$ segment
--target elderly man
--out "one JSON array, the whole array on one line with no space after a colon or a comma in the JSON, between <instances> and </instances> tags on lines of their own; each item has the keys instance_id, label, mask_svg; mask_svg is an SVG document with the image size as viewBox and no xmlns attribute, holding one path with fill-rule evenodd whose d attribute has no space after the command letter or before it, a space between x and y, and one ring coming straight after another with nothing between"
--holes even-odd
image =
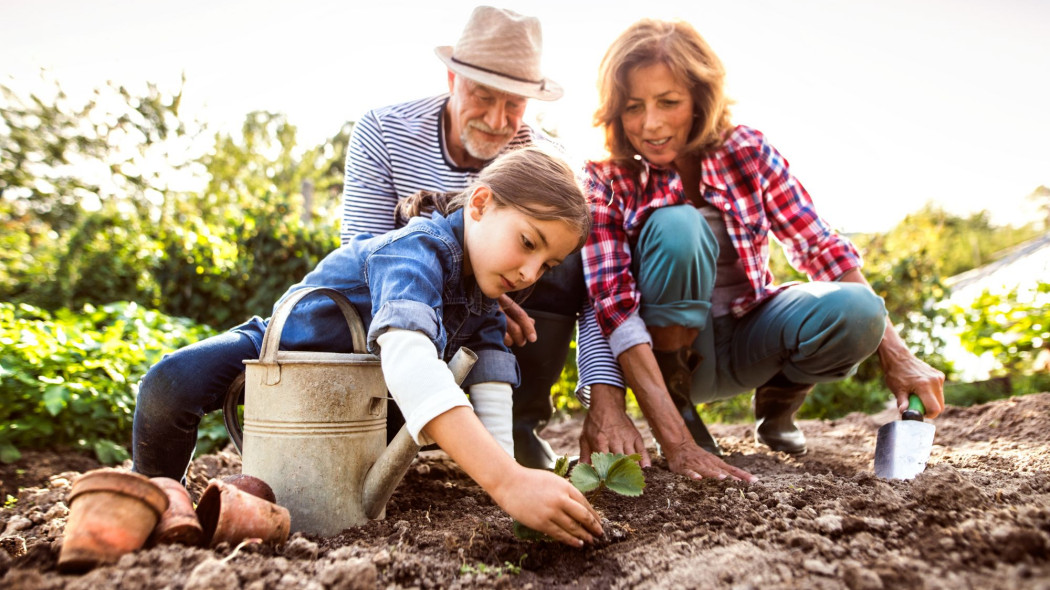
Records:
<instances>
[{"instance_id":1,"label":"elderly man","mask_svg":"<svg viewBox=\"0 0 1050 590\"><path fill-rule=\"evenodd\" d=\"M555 100L562 96L562 88L541 74L541 31L538 19L482 5L474 10L455 47L441 46L434 51L448 69L448 93L372 110L356 122L347 153L341 238L344 244L357 232L383 233L400 225L393 212L397 201L422 189L445 192L463 190L486 164L504 151L536 143L550 143L550 139L522 122L528 99ZM508 317L508 342L518 361L522 380L513 395L513 434L516 460L527 467L549 467L556 455L538 433L551 417L550 389L559 377L569 349L578 313L589 310L580 260L578 253L542 277L522 309L506 298L500 301ZM591 381L624 385L608 346L595 352L581 350L580 358L598 358L580 371Z\"/></svg>"}]
</instances>

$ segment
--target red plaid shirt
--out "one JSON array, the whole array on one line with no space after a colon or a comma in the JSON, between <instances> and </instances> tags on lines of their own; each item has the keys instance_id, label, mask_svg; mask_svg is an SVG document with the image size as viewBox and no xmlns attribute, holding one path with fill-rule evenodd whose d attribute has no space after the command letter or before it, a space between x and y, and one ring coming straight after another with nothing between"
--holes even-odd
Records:
<instances>
[{"instance_id":1,"label":"red plaid shirt","mask_svg":"<svg viewBox=\"0 0 1050 590\"><path fill-rule=\"evenodd\" d=\"M740 125L732 131L722 148L702 159L701 190L704 200L723 212L726 229L738 253L752 289L732 302L731 311L738 318L792 283L776 285L768 264L770 231L782 243L792 265L814 280L831 281L862 265L858 251L848 239L838 234L818 215L806 190L790 173L786 159L773 148L759 131ZM608 336L639 308L641 299L631 269L631 252L649 215L658 208L689 203L678 174L673 169L652 167L643 161L644 168L639 174L620 164L608 161L587 163L586 185L595 224L582 252L585 277L602 332Z\"/></svg>"}]
</instances>

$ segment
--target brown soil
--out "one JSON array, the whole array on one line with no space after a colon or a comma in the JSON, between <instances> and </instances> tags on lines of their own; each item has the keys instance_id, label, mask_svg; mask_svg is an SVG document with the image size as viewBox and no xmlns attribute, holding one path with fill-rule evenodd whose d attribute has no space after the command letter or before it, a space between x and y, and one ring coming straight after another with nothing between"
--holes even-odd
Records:
<instances>
[{"instance_id":1,"label":"brown soil","mask_svg":"<svg viewBox=\"0 0 1050 590\"><path fill-rule=\"evenodd\" d=\"M16 502L0 511L0 588L168 588L172 589L235 588L264 589L521 587L526 588L728 588L737 589L1050 588L1050 393L1040 393L967 408L949 408L937 422L936 443L928 469L913 481L887 481L874 477L871 465L877 426L893 418L893 410L874 416L855 414L839 420L802 422L812 450L799 460L767 451L752 443L749 425L714 425L711 429L729 453L729 461L762 477L755 485L709 480L693 482L669 473L661 460L646 472L647 487L640 498L622 498L608 492L594 501L605 518L606 537L595 546L575 551L552 543L519 541L511 532L511 521L439 451L422 455L388 504L387 518L327 539L296 534L282 548L249 545L211 549L164 546L127 554L117 563L80 575L61 575L54 568L68 510L64 501L75 473L92 467L81 458L31 454L14 467L22 470ZM208 479L239 472L237 454L225 452L200 458L191 466L190 491L198 497ZM575 452L580 420L568 420L549 427L545 434L561 452Z\"/></svg>"}]
</instances>

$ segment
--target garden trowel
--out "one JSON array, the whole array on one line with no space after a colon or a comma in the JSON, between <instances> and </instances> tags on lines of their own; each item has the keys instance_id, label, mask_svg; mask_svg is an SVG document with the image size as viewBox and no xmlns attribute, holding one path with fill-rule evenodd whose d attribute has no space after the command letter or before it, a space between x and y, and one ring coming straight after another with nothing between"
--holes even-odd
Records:
<instances>
[{"instance_id":1,"label":"garden trowel","mask_svg":"<svg viewBox=\"0 0 1050 590\"><path fill-rule=\"evenodd\" d=\"M909 408L902 413L901 419L886 424L878 428L874 462L875 474L879 477L891 479L912 479L924 470L932 450L935 431L934 425L924 422L925 407L916 395L912 394L909 398Z\"/></svg>"}]
</instances>

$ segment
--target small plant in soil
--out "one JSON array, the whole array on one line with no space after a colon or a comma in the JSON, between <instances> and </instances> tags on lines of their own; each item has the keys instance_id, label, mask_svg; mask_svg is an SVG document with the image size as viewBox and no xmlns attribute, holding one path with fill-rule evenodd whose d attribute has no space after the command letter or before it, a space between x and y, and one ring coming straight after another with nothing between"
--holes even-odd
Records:
<instances>
[{"instance_id":1,"label":"small plant in soil","mask_svg":"<svg viewBox=\"0 0 1050 590\"><path fill-rule=\"evenodd\" d=\"M522 570L521 563L526 559L528 554L523 554L519 560L518 565L506 560L502 566L489 566L484 563L479 563L476 565L462 564L459 571L459 575L476 574L488 575L500 578L504 575L519 575Z\"/></svg>"},{"instance_id":2,"label":"small plant in soil","mask_svg":"<svg viewBox=\"0 0 1050 590\"><path fill-rule=\"evenodd\" d=\"M591 464L579 463L574 467L569 475L569 482L585 495L593 505L605 488L623 496L636 497L641 495L645 486L644 476L639 463L641 458L639 454L626 455L617 453L591 453ZM516 521L513 524L513 532L519 539L552 541L551 538ZM569 457L563 456L557 460L553 471L557 475L565 477L569 470Z\"/></svg>"}]
</instances>

